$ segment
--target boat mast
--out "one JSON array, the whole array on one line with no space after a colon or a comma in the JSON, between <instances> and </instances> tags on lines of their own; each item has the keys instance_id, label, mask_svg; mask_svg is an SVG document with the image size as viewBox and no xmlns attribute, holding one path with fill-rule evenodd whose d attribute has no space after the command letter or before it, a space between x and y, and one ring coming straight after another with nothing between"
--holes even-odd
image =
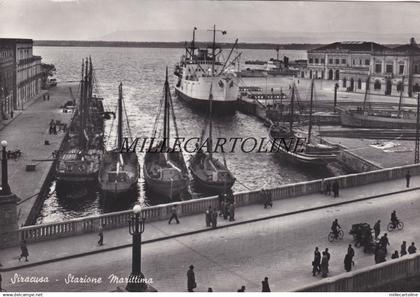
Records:
<instances>
[{"instance_id":1,"label":"boat mast","mask_svg":"<svg viewBox=\"0 0 420 297\"><path fill-rule=\"evenodd\" d=\"M209 136L208 145L209 143L208 150L210 159L212 159L212 108L213 100L212 89L214 77L215 63L215 41L216 27L214 24L213 30L213 34L212 53L212 80L210 88L209 101Z\"/></svg>"},{"instance_id":2,"label":"boat mast","mask_svg":"<svg viewBox=\"0 0 420 297\"><path fill-rule=\"evenodd\" d=\"M166 66L166 75L164 87L164 113L164 121L163 146L161 147L166 148L168 143L169 146L169 117L168 94L169 90L168 75L168 69Z\"/></svg>"},{"instance_id":3,"label":"boat mast","mask_svg":"<svg viewBox=\"0 0 420 297\"><path fill-rule=\"evenodd\" d=\"M292 90L290 106L290 111L289 128L289 129L291 133L293 128L294 112L294 97L295 85L293 82Z\"/></svg>"},{"instance_id":4,"label":"boat mast","mask_svg":"<svg viewBox=\"0 0 420 297\"><path fill-rule=\"evenodd\" d=\"M313 103L313 99L314 83L314 79L312 79L311 86L310 106L309 117L308 137L307 142L309 145L311 138L312 125L312 121Z\"/></svg>"},{"instance_id":5,"label":"boat mast","mask_svg":"<svg viewBox=\"0 0 420 297\"><path fill-rule=\"evenodd\" d=\"M400 95L398 109L398 113L397 117L399 118L400 116L402 104L403 87L404 85L404 76L402 76L402 80L401 84Z\"/></svg>"},{"instance_id":6,"label":"boat mast","mask_svg":"<svg viewBox=\"0 0 420 297\"><path fill-rule=\"evenodd\" d=\"M123 130L122 111L123 107L122 102L123 97L122 90L122 83L120 83L119 88L118 107L118 130L117 141L118 145L117 147L119 150L122 149L122 144Z\"/></svg>"}]
</instances>

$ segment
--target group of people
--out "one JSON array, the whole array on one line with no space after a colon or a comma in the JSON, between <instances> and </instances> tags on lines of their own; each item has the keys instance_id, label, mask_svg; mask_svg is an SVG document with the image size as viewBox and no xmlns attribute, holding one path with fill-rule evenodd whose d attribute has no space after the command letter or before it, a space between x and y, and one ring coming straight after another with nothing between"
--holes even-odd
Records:
<instances>
[{"instance_id":1,"label":"group of people","mask_svg":"<svg viewBox=\"0 0 420 297\"><path fill-rule=\"evenodd\" d=\"M315 247L314 255L314 259L312 262L313 271L312 269L313 276L315 276L319 274L323 277L327 277L329 272L329 263L331 255L330 256L329 249L327 248L322 252L322 256L321 257L321 253L318 248L319 247Z\"/></svg>"},{"instance_id":2,"label":"group of people","mask_svg":"<svg viewBox=\"0 0 420 297\"><path fill-rule=\"evenodd\" d=\"M235 208L234 197L233 193L230 189L226 194L219 194L218 196L218 200L219 216L222 216L225 220L229 219L229 221L235 221Z\"/></svg>"},{"instance_id":3,"label":"group of people","mask_svg":"<svg viewBox=\"0 0 420 297\"><path fill-rule=\"evenodd\" d=\"M190 265L188 270L187 273L187 288L188 292L194 292L194 289L197 288L196 278L195 277L194 266ZM264 292L271 292L269 284L268 277L265 277L262 281L261 291ZM236 291L239 292L245 292L247 288L243 285ZM207 292L213 292L213 288L209 287Z\"/></svg>"},{"instance_id":4,"label":"group of people","mask_svg":"<svg viewBox=\"0 0 420 297\"><path fill-rule=\"evenodd\" d=\"M271 192L263 188L260 192L261 197L264 204L264 208L268 208L269 205L272 209L273 204L272 199Z\"/></svg>"},{"instance_id":5,"label":"group of people","mask_svg":"<svg viewBox=\"0 0 420 297\"><path fill-rule=\"evenodd\" d=\"M331 183L330 181L325 181L324 177L321 181L321 194L323 194L329 196L330 196L332 193L334 198L339 197L339 185L337 180L335 180Z\"/></svg>"},{"instance_id":6,"label":"group of people","mask_svg":"<svg viewBox=\"0 0 420 297\"><path fill-rule=\"evenodd\" d=\"M53 119L52 118L49 124L49 134L57 135L58 130L57 129L57 124L55 120Z\"/></svg>"}]
</instances>

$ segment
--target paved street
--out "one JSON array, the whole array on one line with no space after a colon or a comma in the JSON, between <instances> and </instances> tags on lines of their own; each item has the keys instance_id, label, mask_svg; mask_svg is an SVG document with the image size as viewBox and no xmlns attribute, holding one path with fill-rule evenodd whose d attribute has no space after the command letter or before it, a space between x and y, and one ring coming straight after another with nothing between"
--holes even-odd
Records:
<instances>
[{"instance_id":1,"label":"paved street","mask_svg":"<svg viewBox=\"0 0 420 297\"><path fill-rule=\"evenodd\" d=\"M64 123L70 123L72 113L63 113L60 107L66 102L71 99L69 92L69 86L73 86L73 93L77 92L77 85L64 84L49 90L50 100L44 102L42 97L39 98L24 110L19 112L19 116L16 118L0 132L0 140L4 139L8 141L8 150L21 149L23 156L16 161L9 161L9 182L12 192L24 201L18 208L18 213L19 217L18 221L19 225L23 225L34 203L51 166L52 162L41 162L32 160L51 159L53 151L58 149L65 134L58 132L58 135L49 135L49 123L51 119L58 120ZM24 167L28 164L36 164L36 172L26 172ZM51 145L44 145L45 140L49 141Z\"/></svg>"},{"instance_id":2,"label":"paved street","mask_svg":"<svg viewBox=\"0 0 420 297\"><path fill-rule=\"evenodd\" d=\"M396 209L399 217L405 224L405 230L389 234L391 246L388 251L399 249L402 240L420 242L420 235L418 231L420 203L418 191L414 191L365 201L252 223L232 227L143 245L143 271L147 277L153 278L153 285L160 291L186 291L186 272L189 265L194 263L199 291L206 291L209 286L216 291L236 291L241 285L245 285L249 291L260 291L261 281L265 276L269 277L272 291L281 291L290 290L317 280L311 273L311 264L314 246L319 246L321 250L329 246L331 254L330 269L332 275L344 273L343 260L348 244L353 242L348 234L351 224L365 222L373 224L376 219L381 219L383 230L388 222L391 210ZM119 284L109 283L108 276L112 274L122 277L129 276L131 264L131 248L114 251L16 271L21 276L40 276L48 277L49 283L28 284L22 283L12 285L10 279L14 276L13 272L2 273L4 286L8 291L71 291L84 290L89 291L114 290ZM338 218L345 232L344 240L336 243L328 243L327 236L333 218ZM69 274L79 276L102 277L103 284L65 284L64 280ZM356 249L355 259L356 269L374 264L373 255L366 255L360 249Z\"/></svg>"}]
</instances>

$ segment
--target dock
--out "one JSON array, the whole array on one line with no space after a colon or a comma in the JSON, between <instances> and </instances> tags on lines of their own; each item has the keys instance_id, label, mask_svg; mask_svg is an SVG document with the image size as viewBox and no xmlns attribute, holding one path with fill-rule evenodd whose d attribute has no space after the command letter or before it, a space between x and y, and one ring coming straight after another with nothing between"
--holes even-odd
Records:
<instances>
[{"instance_id":1,"label":"dock","mask_svg":"<svg viewBox=\"0 0 420 297\"><path fill-rule=\"evenodd\" d=\"M49 90L50 99L45 101L42 95L34 99L31 105L16 115L15 119L6 126L0 132L0 139L8 141L8 150L20 149L22 152L22 156L16 160L8 160L9 176L9 184L13 193L17 195L20 200L18 203L18 226L33 225L41 207L43 200L48 193L48 185L53 173L55 163L53 156L53 152L59 149L66 134L62 131L58 131L57 135L49 134L49 123L53 119L69 126L73 113L64 113L62 107L67 101L72 100L69 89L72 88L73 94L77 93L77 84L61 84ZM27 171L28 164L35 171Z\"/></svg>"}]
</instances>

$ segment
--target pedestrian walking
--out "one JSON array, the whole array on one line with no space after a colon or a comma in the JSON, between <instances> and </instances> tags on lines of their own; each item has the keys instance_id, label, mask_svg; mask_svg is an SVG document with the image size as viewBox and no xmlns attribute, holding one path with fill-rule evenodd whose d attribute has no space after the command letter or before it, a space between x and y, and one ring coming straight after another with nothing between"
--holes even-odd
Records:
<instances>
[{"instance_id":1,"label":"pedestrian walking","mask_svg":"<svg viewBox=\"0 0 420 297\"><path fill-rule=\"evenodd\" d=\"M325 194L325 179L323 178L321 179L320 192L321 194Z\"/></svg>"},{"instance_id":2,"label":"pedestrian walking","mask_svg":"<svg viewBox=\"0 0 420 297\"><path fill-rule=\"evenodd\" d=\"M245 292L246 288L245 286L241 286L241 288L236 291L238 292Z\"/></svg>"},{"instance_id":3,"label":"pedestrian walking","mask_svg":"<svg viewBox=\"0 0 420 297\"><path fill-rule=\"evenodd\" d=\"M321 276L323 277L327 277L328 275L328 257L325 251L322 254L321 262L320 266L321 270Z\"/></svg>"},{"instance_id":4,"label":"pedestrian walking","mask_svg":"<svg viewBox=\"0 0 420 297\"><path fill-rule=\"evenodd\" d=\"M409 246L408 251L409 254L413 254L416 253L416 249L415 244L413 241L412 244Z\"/></svg>"},{"instance_id":5,"label":"pedestrian walking","mask_svg":"<svg viewBox=\"0 0 420 297\"><path fill-rule=\"evenodd\" d=\"M262 282L262 292L271 292L269 285L268 278L269 277L265 277L263 281Z\"/></svg>"},{"instance_id":6,"label":"pedestrian walking","mask_svg":"<svg viewBox=\"0 0 420 297\"><path fill-rule=\"evenodd\" d=\"M211 224L212 212L211 206L209 206L205 213L205 218L206 226L209 227L210 227Z\"/></svg>"},{"instance_id":7,"label":"pedestrian walking","mask_svg":"<svg viewBox=\"0 0 420 297\"><path fill-rule=\"evenodd\" d=\"M98 244L99 246L103 246L103 238L104 236L103 231L103 227L104 226L100 225L99 230L98 236L99 236Z\"/></svg>"},{"instance_id":8,"label":"pedestrian walking","mask_svg":"<svg viewBox=\"0 0 420 297\"><path fill-rule=\"evenodd\" d=\"M211 224L213 229L217 228L217 222L218 216L216 211L213 211L211 214Z\"/></svg>"},{"instance_id":9,"label":"pedestrian walking","mask_svg":"<svg viewBox=\"0 0 420 297\"><path fill-rule=\"evenodd\" d=\"M401 247L400 253L401 257L407 254L406 243L406 241L403 241Z\"/></svg>"},{"instance_id":10,"label":"pedestrian walking","mask_svg":"<svg viewBox=\"0 0 420 297\"><path fill-rule=\"evenodd\" d=\"M55 123L54 119L51 119L51 120L49 124L49 133L50 135L53 134L53 126Z\"/></svg>"},{"instance_id":11,"label":"pedestrian walking","mask_svg":"<svg viewBox=\"0 0 420 297\"><path fill-rule=\"evenodd\" d=\"M348 252L345 256L344 261L344 267L346 271L346 272L350 272L351 271L353 260L352 262L352 257Z\"/></svg>"},{"instance_id":12,"label":"pedestrian walking","mask_svg":"<svg viewBox=\"0 0 420 297\"><path fill-rule=\"evenodd\" d=\"M267 208L269 205L271 209L272 207L272 200L271 193L268 191L264 189L263 188L262 192L264 200L264 208Z\"/></svg>"},{"instance_id":13,"label":"pedestrian walking","mask_svg":"<svg viewBox=\"0 0 420 297\"><path fill-rule=\"evenodd\" d=\"M193 291L197 286L195 278L194 267L194 266L190 264L189 269L187 272L187 286L188 292L195 292Z\"/></svg>"},{"instance_id":14,"label":"pedestrian walking","mask_svg":"<svg viewBox=\"0 0 420 297\"><path fill-rule=\"evenodd\" d=\"M406 176L406 187L409 188L410 184L411 174L410 176L410 171L407 171L405 178Z\"/></svg>"},{"instance_id":15,"label":"pedestrian walking","mask_svg":"<svg viewBox=\"0 0 420 297\"><path fill-rule=\"evenodd\" d=\"M228 219L229 214L229 210L230 204L226 201L225 200L223 214L223 219L226 220Z\"/></svg>"},{"instance_id":16,"label":"pedestrian walking","mask_svg":"<svg viewBox=\"0 0 420 297\"><path fill-rule=\"evenodd\" d=\"M331 194L331 184L328 180L325 185L325 195L330 196Z\"/></svg>"},{"instance_id":17,"label":"pedestrian walking","mask_svg":"<svg viewBox=\"0 0 420 297\"><path fill-rule=\"evenodd\" d=\"M387 233L386 233L380 238L379 242L380 244L384 249L386 253L387 250L387 246L390 245L387 235Z\"/></svg>"},{"instance_id":18,"label":"pedestrian walking","mask_svg":"<svg viewBox=\"0 0 420 297\"><path fill-rule=\"evenodd\" d=\"M175 205L174 204L171 208L171 216L168 222L168 224L171 224L172 220L175 219L176 223L179 224L179 221L177 213L177 206Z\"/></svg>"},{"instance_id":19,"label":"pedestrian walking","mask_svg":"<svg viewBox=\"0 0 420 297\"><path fill-rule=\"evenodd\" d=\"M19 259L19 263L22 258L25 258L25 262L28 262L28 258L29 254L26 242L24 239L23 242L22 240L20 245L21 253L21 254L18 259Z\"/></svg>"},{"instance_id":20,"label":"pedestrian walking","mask_svg":"<svg viewBox=\"0 0 420 297\"><path fill-rule=\"evenodd\" d=\"M380 233L380 225L381 221L379 219L374 225L375 240L376 238L377 240Z\"/></svg>"},{"instance_id":21,"label":"pedestrian walking","mask_svg":"<svg viewBox=\"0 0 420 297\"><path fill-rule=\"evenodd\" d=\"M321 254L318 249L318 247L316 247L314 253L314 259L312 263L313 269L312 271L313 275L314 276L320 273L321 271L320 267L321 259Z\"/></svg>"},{"instance_id":22,"label":"pedestrian walking","mask_svg":"<svg viewBox=\"0 0 420 297\"><path fill-rule=\"evenodd\" d=\"M397 250L392 254L391 259L395 259L399 258L399 255Z\"/></svg>"},{"instance_id":23,"label":"pedestrian walking","mask_svg":"<svg viewBox=\"0 0 420 297\"><path fill-rule=\"evenodd\" d=\"M348 253L351 258L351 261L353 261L353 258L355 254L354 249L353 249L351 244L349 244L347 253Z\"/></svg>"},{"instance_id":24,"label":"pedestrian walking","mask_svg":"<svg viewBox=\"0 0 420 297\"><path fill-rule=\"evenodd\" d=\"M13 108L10 112L10 116L12 120L14 116L14 113Z\"/></svg>"},{"instance_id":25,"label":"pedestrian walking","mask_svg":"<svg viewBox=\"0 0 420 297\"><path fill-rule=\"evenodd\" d=\"M329 262L331 256L329 252L329 249L327 248L326 247L325 252L327 256Z\"/></svg>"},{"instance_id":26,"label":"pedestrian walking","mask_svg":"<svg viewBox=\"0 0 420 297\"><path fill-rule=\"evenodd\" d=\"M339 185L337 180L334 180L334 181L332 185L332 189L334 197L334 198L339 197Z\"/></svg>"},{"instance_id":27,"label":"pedestrian walking","mask_svg":"<svg viewBox=\"0 0 420 297\"><path fill-rule=\"evenodd\" d=\"M234 203L230 203L229 210L229 221L235 221L235 210Z\"/></svg>"}]
</instances>

